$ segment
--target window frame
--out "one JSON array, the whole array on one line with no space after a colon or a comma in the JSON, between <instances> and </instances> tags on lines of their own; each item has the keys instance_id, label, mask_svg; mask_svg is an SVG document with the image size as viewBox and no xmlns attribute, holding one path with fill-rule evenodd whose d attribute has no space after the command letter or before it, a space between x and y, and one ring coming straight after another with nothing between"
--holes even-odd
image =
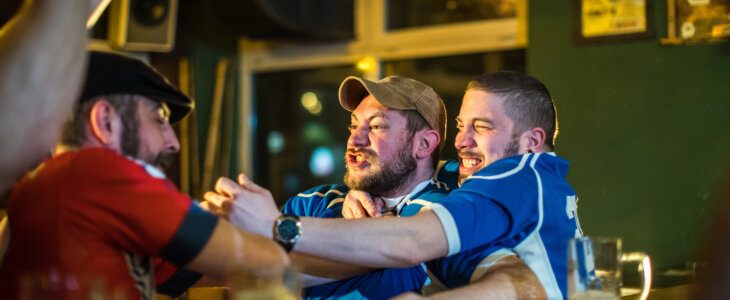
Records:
<instances>
[{"instance_id":1,"label":"window frame","mask_svg":"<svg viewBox=\"0 0 730 300\"><path fill-rule=\"evenodd\" d=\"M402 29L386 31L387 5L386 0L354 0L354 21L355 39L350 41L341 41L325 43L300 43L276 41L253 40L245 38L239 39L239 84L241 92L238 99L239 103L238 170L247 174L252 174L254 161L252 144L254 135L253 112L253 75L257 72L282 71L343 65L355 65L364 58L375 62L373 66L363 72L365 79L376 80L380 78L382 61L389 60L426 58L515 49L527 48L527 0L516 0L516 18L480 21ZM479 33L479 38L475 38L475 33Z\"/></svg>"}]
</instances>

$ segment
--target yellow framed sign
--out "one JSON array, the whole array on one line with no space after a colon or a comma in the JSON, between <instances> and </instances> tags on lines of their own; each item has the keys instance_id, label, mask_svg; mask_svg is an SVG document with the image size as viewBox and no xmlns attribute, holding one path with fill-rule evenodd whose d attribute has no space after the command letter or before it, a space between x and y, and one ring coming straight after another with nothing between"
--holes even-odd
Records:
<instances>
[{"instance_id":1,"label":"yellow framed sign","mask_svg":"<svg viewBox=\"0 0 730 300\"><path fill-rule=\"evenodd\" d=\"M628 40L640 38L649 38L653 36L652 0L576 0L574 38L577 43L589 43L622 40Z\"/></svg>"}]
</instances>

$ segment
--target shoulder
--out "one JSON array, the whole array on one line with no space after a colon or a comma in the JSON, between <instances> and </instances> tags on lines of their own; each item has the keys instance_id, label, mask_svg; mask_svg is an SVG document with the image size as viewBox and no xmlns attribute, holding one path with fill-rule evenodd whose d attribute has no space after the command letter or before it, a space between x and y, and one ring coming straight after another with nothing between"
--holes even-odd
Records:
<instances>
[{"instance_id":1,"label":"shoulder","mask_svg":"<svg viewBox=\"0 0 730 300\"><path fill-rule=\"evenodd\" d=\"M346 185L338 184L325 184L309 189L290 198L285 205L283 209L283 213L295 214L301 216L319 216L323 212L334 204L339 202L341 203L344 196L349 190Z\"/></svg>"},{"instance_id":2,"label":"shoulder","mask_svg":"<svg viewBox=\"0 0 730 300\"><path fill-rule=\"evenodd\" d=\"M132 159L119 154L112 150L101 148L87 148L76 151L72 154L71 163L75 175L88 175L85 177L94 177L101 178L123 176L134 176L151 177L163 179L166 177L162 171L152 166L141 161Z\"/></svg>"},{"instance_id":3,"label":"shoulder","mask_svg":"<svg viewBox=\"0 0 730 300\"><path fill-rule=\"evenodd\" d=\"M328 198L340 196L347 193L349 190L346 185L338 184L325 184L307 190L297 194L294 198L306 199L323 198Z\"/></svg>"},{"instance_id":4,"label":"shoulder","mask_svg":"<svg viewBox=\"0 0 730 300\"><path fill-rule=\"evenodd\" d=\"M438 164L434 173L433 179L437 182L442 184L452 189L458 188L459 170L459 162L456 160L442 160Z\"/></svg>"},{"instance_id":5,"label":"shoulder","mask_svg":"<svg viewBox=\"0 0 730 300\"><path fill-rule=\"evenodd\" d=\"M425 207L429 207L433 203L437 203L442 201L449 194L450 190L441 183L435 181L431 181L428 186L427 186L420 191L410 196L404 208L399 213L400 216L412 216L418 213Z\"/></svg>"}]
</instances>

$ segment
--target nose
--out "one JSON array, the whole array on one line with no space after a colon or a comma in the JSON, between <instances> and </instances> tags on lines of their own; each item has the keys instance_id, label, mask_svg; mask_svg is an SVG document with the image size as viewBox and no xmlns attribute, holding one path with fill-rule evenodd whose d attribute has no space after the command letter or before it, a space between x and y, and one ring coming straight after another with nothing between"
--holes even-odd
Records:
<instances>
[{"instance_id":1,"label":"nose","mask_svg":"<svg viewBox=\"0 0 730 300\"><path fill-rule=\"evenodd\" d=\"M465 128L457 133L455 140L454 145L457 150L461 150L476 147L476 143L473 137L473 132L470 130Z\"/></svg>"},{"instance_id":2,"label":"nose","mask_svg":"<svg viewBox=\"0 0 730 300\"><path fill-rule=\"evenodd\" d=\"M361 148L365 147L369 145L368 131L367 126L359 126L351 131L350 135L348 139L348 146L350 147Z\"/></svg>"},{"instance_id":3,"label":"nose","mask_svg":"<svg viewBox=\"0 0 730 300\"><path fill-rule=\"evenodd\" d=\"M174 131L170 125L168 124L165 128L163 135L164 141L164 148L166 152L171 153L175 153L179 152L180 148L180 144L178 139Z\"/></svg>"}]
</instances>

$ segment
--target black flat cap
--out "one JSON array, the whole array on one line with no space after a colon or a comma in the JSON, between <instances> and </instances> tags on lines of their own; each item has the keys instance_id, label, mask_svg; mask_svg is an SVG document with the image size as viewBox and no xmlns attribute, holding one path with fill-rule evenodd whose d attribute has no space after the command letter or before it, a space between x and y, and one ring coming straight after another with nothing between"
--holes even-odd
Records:
<instances>
[{"instance_id":1,"label":"black flat cap","mask_svg":"<svg viewBox=\"0 0 730 300\"><path fill-rule=\"evenodd\" d=\"M87 77L81 97L82 102L101 96L119 94L133 94L142 95L157 101L162 101L170 107L171 112L170 123L176 123L185 117L194 107L194 102L170 84L168 80L151 67L139 60L112 53L90 51Z\"/></svg>"}]
</instances>

